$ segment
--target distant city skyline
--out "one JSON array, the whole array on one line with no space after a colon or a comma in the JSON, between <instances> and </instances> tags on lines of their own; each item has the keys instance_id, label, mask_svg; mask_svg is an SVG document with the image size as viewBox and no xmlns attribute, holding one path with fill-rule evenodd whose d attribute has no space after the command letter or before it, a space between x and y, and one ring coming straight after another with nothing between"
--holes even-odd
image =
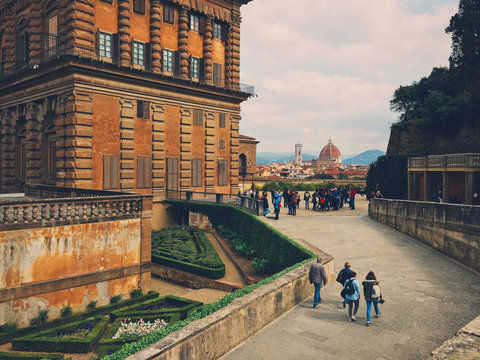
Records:
<instances>
[{"instance_id":1,"label":"distant city skyline","mask_svg":"<svg viewBox=\"0 0 480 360\"><path fill-rule=\"evenodd\" d=\"M355 0L343 2L297 0L294 11L287 11L293 3L285 0L253 1L243 8L242 37L242 82L255 86L258 96L242 104L242 119L240 133L259 139L258 152L284 152L294 148L294 144L300 141L304 149L323 148L331 135L335 144L344 154L353 154L372 149L386 150L391 126L398 116L388 108L395 89L429 75L433 67L448 66L451 38L443 31L458 8L458 0L432 0L427 2L418 0Z\"/></svg>"}]
</instances>

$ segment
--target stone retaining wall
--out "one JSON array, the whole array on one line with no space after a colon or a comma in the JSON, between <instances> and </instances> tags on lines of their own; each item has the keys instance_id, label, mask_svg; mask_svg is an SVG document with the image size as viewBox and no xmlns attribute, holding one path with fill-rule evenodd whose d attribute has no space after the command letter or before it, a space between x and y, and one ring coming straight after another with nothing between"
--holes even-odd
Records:
<instances>
[{"instance_id":1,"label":"stone retaining wall","mask_svg":"<svg viewBox=\"0 0 480 360\"><path fill-rule=\"evenodd\" d=\"M407 234L441 252L480 272L480 206L475 206L412 201L381 199L371 199L369 206L369 216L374 219Z\"/></svg>"},{"instance_id":2,"label":"stone retaining wall","mask_svg":"<svg viewBox=\"0 0 480 360\"><path fill-rule=\"evenodd\" d=\"M313 295L313 287L308 280L308 273L311 262L300 267L236 300L226 307L207 317L191 324L143 350L129 357L128 359L200 359L205 360L218 358L226 353L266 326L271 322L292 308ZM327 258L324 263L328 279L334 278L334 265L332 257Z\"/></svg>"}]
</instances>

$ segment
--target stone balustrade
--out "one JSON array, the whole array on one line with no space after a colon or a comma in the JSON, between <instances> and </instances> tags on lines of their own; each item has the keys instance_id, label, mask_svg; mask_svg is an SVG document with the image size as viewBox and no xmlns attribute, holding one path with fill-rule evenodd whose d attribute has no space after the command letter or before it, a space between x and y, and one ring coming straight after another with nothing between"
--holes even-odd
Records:
<instances>
[{"instance_id":1,"label":"stone balustrade","mask_svg":"<svg viewBox=\"0 0 480 360\"><path fill-rule=\"evenodd\" d=\"M419 157L415 157L409 158L409 169L439 168L480 168L480 154L467 153L465 154L434 155Z\"/></svg>"}]
</instances>

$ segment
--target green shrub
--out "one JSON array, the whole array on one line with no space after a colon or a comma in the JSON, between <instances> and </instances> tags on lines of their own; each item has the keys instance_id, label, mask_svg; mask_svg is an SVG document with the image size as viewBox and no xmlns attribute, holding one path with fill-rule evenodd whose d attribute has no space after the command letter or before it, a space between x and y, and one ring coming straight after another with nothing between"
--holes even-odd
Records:
<instances>
[{"instance_id":1,"label":"green shrub","mask_svg":"<svg viewBox=\"0 0 480 360\"><path fill-rule=\"evenodd\" d=\"M68 317L72 315L72 310L70 306L66 305L65 306L64 305L60 311L61 318L62 317Z\"/></svg>"},{"instance_id":2,"label":"green shrub","mask_svg":"<svg viewBox=\"0 0 480 360\"><path fill-rule=\"evenodd\" d=\"M214 279L218 279L224 276L225 272L225 265L206 236L204 232L189 226L176 226L152 232L152 261L161 264Z\"/></svg>"},{"instance_id":3,"label":"green shrub","mask_svg":"<svg viewBox=\"0 0 480 360\"><path fill-rule=\"evenodd\" d=\"M110 298L110 304L115 304L121 301L122 297L122 295L116 295Z\"/></svg>"},{"instance_id":4,"label":"green shrub","mask_svg":"<svg viewBox=\"0 0 480 360\"><path fill-rule=\"evenodd\" d=\"M385 155L378 158L376 162L372 163L367 174L366 191L368 196L373 190L375 193L378 189L385 198L398 199L407 199L407 166L408 160L406 155Z\"/></svg>"},{"instance_id":5,"label":"green shrub","mask_svg":"<svg viewBox=\"0 0 480 360\"><path fill-rule=\"evenodd\" d=\"M38 353L22 353L4 352L0 352L0 359L5 360L16 360L20 359L29 360L41 359L54 360L59 360L64 359L64 355L60 354Z\"/></svg>"},{"instance_id":6,"label":"green shrub","mask_svg":"<svg viewBox=\"0 0 480 360\"><path fill-rule=\"evenodd\" d=\"M91 351L98 340L101 336L108 324L108 317L92 317L84 320L56 327L38 332L12 340L12 347L14 350L27 351L44 351L70 353L87 353Z\"/></svg>"},{"instance_id":7,"label":"green shrub","mask_svg":"<svg viewBox=\"0 0 480 360\"><path fill-rule=\"evenodd\" d=\"M1 325L0 326L0 333L5 333L15 331L17 328L17 324L15 323L9 323Z\"/></svg>"},{"instance_id":8,"label":"green shrub","mask_svg":"<svg viewBox=\"0 0 480 360\"><path fill-rule=\"evenodd\" d=\"M133 289L130 293L130 298L138 298L142 296L143 294L142 290L140 289Z\"/></svg>"},{"instance_id":9,"label":"green shrub","mask_svg":"<svg viewBox=\"0 0 480 360\"><path fill-rule=\"evenodd\" d=\"M38 315L30 321L31 326L36 326L44 324L48 319L48 314L49 310L47 309L48 310L43 310L39 311Z\"/></svg>"},{"instance_id":10,"label":"green shrub","mask_svg":"<svg viewBox=\"0 0 480 360\"><path fill-rule=\"evenodd\" d=\"M95 309L98 302L99 301L90 301L87 306L87 310L91 310Z\"/></svg>"}]
</instances>

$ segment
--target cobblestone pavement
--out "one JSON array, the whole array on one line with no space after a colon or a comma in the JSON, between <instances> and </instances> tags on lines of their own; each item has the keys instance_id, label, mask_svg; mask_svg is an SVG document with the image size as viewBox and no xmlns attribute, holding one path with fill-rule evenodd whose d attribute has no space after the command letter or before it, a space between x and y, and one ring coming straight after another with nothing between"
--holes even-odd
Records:
<instances>
[{"instance_id":1,"label":"cobblestone pavement","mask_svg":"<svg viewBox=\"0 0 480 360\"><path fill-rule=\"evenodd\" d=\"M333 281L323 288L321 293L323 301L316 309L312 309L312 298L308 299L278 319L266 328L223 357L224 360L250 359L424 359L445 341L453 337L457 331L480 314L480 274L439 253L408 236L368 218L366 198L358 198L356 211L345 209L336 212L320 213L302 210L297 216L287 216L283 207L280 220L264 219L271 225L295 239L302 239L333 255L337 272L342 268L345 261L350 261L361 282L368 271L373 270L379 280L386 303L380 306L381 314L378 319L373 317L371 326L366 328L366 304L362 297L356 323L349 322L346 310L342 308L340 295L341 286Z\"/></svg>"}]
</instances>

